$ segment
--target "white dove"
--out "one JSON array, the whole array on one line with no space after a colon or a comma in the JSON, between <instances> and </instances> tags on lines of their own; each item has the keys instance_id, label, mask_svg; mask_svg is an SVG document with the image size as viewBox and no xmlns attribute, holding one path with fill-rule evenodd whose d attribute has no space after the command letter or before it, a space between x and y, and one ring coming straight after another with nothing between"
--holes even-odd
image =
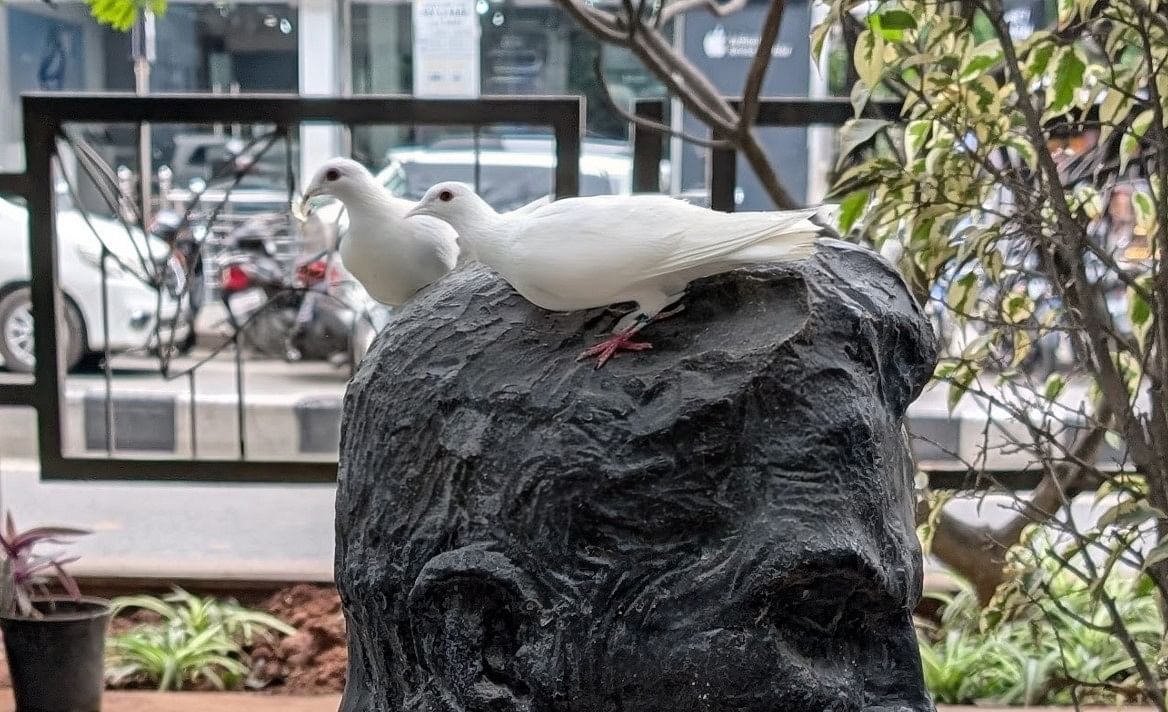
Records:
<instances>
[{"instance_id":1,"label":"white dove","mask_svg":"<svg viewBox=\"0 0 1168 712\"><path fill-rule=\"evenodd\" d=\"M309 201L320 196L333 196L343 204L348 214L348 232L340 242L339 251L344 266L363 286L374 299L391 306L400 306L419 290L445 275L455 267L459 253L456 233L452 227L439 220L425 218L406 220L405 215L416 203L391 195L364 166L347 158L333 158L319 168L299 201L298 218L309 214Z\"/></svg>"},{"instance_id":2,"label":"white dove","mask_svg":"<svg viewBox=\"0 0 1168 712\"><path fill-rule=\"evenodd\" d=\"M520 212L499 214L463 183L443 182L430 188L407 218L434 217L446 221L458 232L462 244L476 259L498 272L519 294L537 306L554 311L573 311L635 301L637 308L617 322L611 338L583 352L580 358L598 357L598 369L619 350L651 349L649 342L633 342L631 337L651 321L677 313L662 311L681 299L689 282L749 264L794 260L813 254L815 241L829 232L811 220L820 209L773 212L720 213L663 195L601 196L564 199Z\"/></svg>"}]
</instances>

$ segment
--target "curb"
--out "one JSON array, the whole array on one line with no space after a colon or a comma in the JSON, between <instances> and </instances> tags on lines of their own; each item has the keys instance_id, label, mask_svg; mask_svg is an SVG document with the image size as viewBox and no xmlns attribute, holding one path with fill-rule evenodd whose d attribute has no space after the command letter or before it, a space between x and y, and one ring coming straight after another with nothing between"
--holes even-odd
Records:
<instances>
[{"instance_id":1,"label":"curb","mask_svg":"<svg viewBox=\"0 0 1168 712\"><path fill-rule=\"evenodd\" d=\"M239 458L238 406L234 396L199 396L194 407L195 428L192 433L189 395L148 392L121 392L113 394L111 442L113 453L198 458ZM247 459L261 460L306 459L333 460L339 449L342 397L268 395L255 395L245 401L244 432ZM913 448L919 463L956 467L955 452L965 461L973 461L986 439L984 420L967 416L952 418L945 412L926 411L915 414L910 411L907 426L913 437ZM64 411L66 451L72 456L106 454L105 394L100 389L68 394ZM31 409L5 407L0 408L0 451L4 457L36 458L36 422ZM1013 454L1004 446L1008 439L995 428L989 431L989 446L998 448L991 464L1003 468L1026 466L1026 453Z\"/></svg>"},{"instance_id":2,"label":"curb","mask_svg":"<svg viewBox=\"0 0 1168 712\"><path fill-rule=\"evenodd\" d=\"M194 431L191 427L192 411L189 396L153 393L116 393L111 397L112 423L110 443L113 453L196 458L240 458L240 434L238 426L238 406L234 397L201 396L194 405ZM245 402L243 435L246 459L259 460L309 459L326 461L335 459L339 444L342 401L341 397L291 397L254 396ZM64 411L65 449L70 456L106 455L106 400L100 389L67 395ZM37 458L36 413L30 408L0 406L0 452L4 458Z\"/></svg>"}]
</instances>

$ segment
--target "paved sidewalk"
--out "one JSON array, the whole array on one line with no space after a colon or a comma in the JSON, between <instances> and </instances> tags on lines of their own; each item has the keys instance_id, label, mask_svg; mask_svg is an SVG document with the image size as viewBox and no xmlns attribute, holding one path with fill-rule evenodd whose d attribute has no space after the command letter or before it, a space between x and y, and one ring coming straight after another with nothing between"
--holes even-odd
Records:
<instances>
[{"instance_id":1,"label":"paved sidewalk","mask_svg":"<svg viewBox=\"0 0 1168 712\"><path fill-rule=\"evenodd\" d=\"M185 693L122 692L106 692L103 699L102 712L336 712L341 698L337 695L302 697L267 695L258 693ZM1018 712L1022 707L1002 708L940 706L938 712ZM14 708L10 690L3 690L0 694L0 712L13 712ZM1152 712L1146 708L1123 708L1123 712ZM1063 712L1062 708L1026 708L1051 712ZM1117 709L1113 707L1099 707L1086 709L1110 712Z\"/></svg>"}]
</instances>

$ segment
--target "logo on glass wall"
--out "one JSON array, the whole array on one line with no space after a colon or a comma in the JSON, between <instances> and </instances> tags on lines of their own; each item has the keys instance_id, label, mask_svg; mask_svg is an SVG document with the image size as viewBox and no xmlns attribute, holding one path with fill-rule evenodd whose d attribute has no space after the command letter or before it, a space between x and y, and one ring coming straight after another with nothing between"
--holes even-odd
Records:
<instances>
[{"instance_id":1,"label":"logo on glass wall","mask_svg":"<svg viewBox=\"0 0 1168 712\"><path fill-rule=\"evenodd\" d=\"M704 35L702 45L705 56L711 59L736 58L753 58L761 39L759 35L739 32L731 34L727 32L723 25L718 24ZM785 59L793 56L793 49L791 45L777 41L771 49L772 58Z\"/></svg>"},{"instance_id":2,"label":"logo on glass wall","mask_svg":"<svg viewBox=\"0 0 1168 712\"><path fill-rule=\"evenodd\" d=\"M727 34L723 26L720 23L704 35L703 42L703 50L708 58L719 59L725 57L728 51L728 45Z\"/></svg>"}]
</instances>

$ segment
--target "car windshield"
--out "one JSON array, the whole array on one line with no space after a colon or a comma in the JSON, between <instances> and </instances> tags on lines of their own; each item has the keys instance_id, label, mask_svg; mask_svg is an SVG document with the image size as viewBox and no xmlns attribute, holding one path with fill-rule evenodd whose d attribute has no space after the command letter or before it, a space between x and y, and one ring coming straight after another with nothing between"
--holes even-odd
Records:
<instances>
[{"instance_id":1,"label":"car windshield","mask_svg":"<svg viewBox=\"0 0 1168 712\"><path fill-rule=\"evenodd\" d=\"M549 194L552 189L553 177L551 167L516 165L482 165L480 172L480 194L495 209L501 211L512 210ZM401 171L389 170L383 178L387 188L403 197L414 200L420 199L428 189L436 183L453 180L474 184L474 170L471 164L432 164L415 161L405 161L400 164ZM580 196L613 194L615 189L607 177L593 174L581 174Z\"/></svg>"}]
</instances>

